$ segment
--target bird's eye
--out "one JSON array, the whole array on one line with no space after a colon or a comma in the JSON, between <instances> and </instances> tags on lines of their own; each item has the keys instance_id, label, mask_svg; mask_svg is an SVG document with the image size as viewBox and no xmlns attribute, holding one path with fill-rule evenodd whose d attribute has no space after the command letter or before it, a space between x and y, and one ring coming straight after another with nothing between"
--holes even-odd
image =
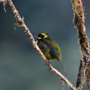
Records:
<instances>
[{"instance_id":1,"label":"bird's eye","mask_svg":"<svg viewBox=\"0 0 90 90\"><path fill-rule=\"evenodd\" d=\"M48 36L49 35L45 33L41 33L41 34L43 38L47 38Z\"/></svg>"},{"instance_id":2,"label":"bird's eye","mask_svg":"<svg viewBox=\"0 0 90 90\"><path fill-rule=\"evenodd\" d=\"M38 35L39 39L47 38L48 36L48 34L42 33L41 33Z\"/></svg>"},{"instance_id":3,"label":"bird's eye","mask_svg":"<svg viewBox=\"0 0 90 90\"><path fill-rule=\"evenodd\" d=\"M41 34L37 35L42 38L43 38L45 37Z\"/></svg>"}]
</instances>

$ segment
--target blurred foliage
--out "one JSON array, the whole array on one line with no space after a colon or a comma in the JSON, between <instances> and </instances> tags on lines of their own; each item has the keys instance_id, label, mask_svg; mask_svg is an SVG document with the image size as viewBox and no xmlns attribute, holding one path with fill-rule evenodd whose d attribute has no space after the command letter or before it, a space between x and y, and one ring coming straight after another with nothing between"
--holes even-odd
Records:
<instances>
[{"instance_id":1,"label":"blurred foliage","mask_svg":"<svg viewBox=\"0 0 90 90\"><path fill-rule=\"evenodd\" d=\"M17 22L16 21L10 7L7 4L6 7L7 12L5 13L3 10L2 4L0 2L0 90L60 90L63 88L62 83L60 79L58 79L58 76L49 71L41 57L33 47L27 37L23 29L18 27L17 28L16 32L13 27L13 24ZM52 0L27 0L25 3L25 0L13 0L13 1L21 16L25 18L25 22L26 24L30 29L33 35L36 35L42 32L48 33L56 42L60 45L62 53L62 62L65 68L65 72L60 65L57 61L51 61L51 64L67 77L71 82L75 85L77 77L77 74L79 66L80 60L82 59L80 53L80 48L78 43L78 39L76 29L74 28L73 21L73 14L71 2L70 0L56 0L58 1ZM90 0L86 1L82 0L85 7L85 14L86 20L87 34L89 39L90 37L90 24L89 26L90 20L90 9L89 11L90 5ZM66 84L65 86L65 90L71 90L67 86ZM87 89L86 88L86 83L83 87L83 90Z\"/></svg>"}]
</instances>

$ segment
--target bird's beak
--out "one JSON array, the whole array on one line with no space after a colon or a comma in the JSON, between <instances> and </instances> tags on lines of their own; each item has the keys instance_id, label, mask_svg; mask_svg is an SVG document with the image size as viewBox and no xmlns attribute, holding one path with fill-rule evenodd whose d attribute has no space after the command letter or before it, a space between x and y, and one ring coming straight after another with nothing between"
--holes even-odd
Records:
<instances>
[{"instance_id":1,"label":"bird's beak","mask_svg":"<svg viewBox=\"0 0 90 90\"><path fill-rule=\"evenodd\" d=\"M38 37L37 35L33 37L36 37L34 38L41 39L41 37Z\"/></svg>"}]
</instances>

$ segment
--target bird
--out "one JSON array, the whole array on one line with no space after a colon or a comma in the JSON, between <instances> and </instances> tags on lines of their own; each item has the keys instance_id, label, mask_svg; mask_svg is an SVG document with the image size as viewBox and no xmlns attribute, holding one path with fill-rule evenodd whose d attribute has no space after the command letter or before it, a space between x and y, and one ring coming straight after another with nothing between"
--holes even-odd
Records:
<instances>
[{"instance_id":1,"label":"bird","mask_svg":"<svg viewBox=\"0 0 90 90\"><path fill-rule=\"evenodd\" d=\"M63 70L64 68L62 64L61 59L62 55L61 57L61 51L59 46L48 34L44 33L41 33L35 36L36 40L37 39L36 43L39 47L43 53L46 57L48 61L51 60L55 60L59 61L62 66Z\"/></svg>"}]
</instances>

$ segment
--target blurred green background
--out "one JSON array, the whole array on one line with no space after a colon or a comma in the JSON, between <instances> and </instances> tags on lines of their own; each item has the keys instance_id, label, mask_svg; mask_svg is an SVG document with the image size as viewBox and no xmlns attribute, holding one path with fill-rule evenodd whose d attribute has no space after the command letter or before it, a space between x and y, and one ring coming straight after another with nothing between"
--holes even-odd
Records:
<instances>
[{"instance_id":1,"label":"blurred green background","mask_svg":"<svg viewBox=\"0 0 90 90\"><path fill-rule=\"evenodd\" d=\"M3 9L1 2L0 5L0 90L62 90L63 86L61 81L59 77L52 72L48 70L48 69L41 57L38 53L33 47L31 43L28 39L23 29L19 27L15 28L18 30L14 31L13 24L17 22L16 21L10 7L7 4L6 7L7 12L5 13ZM62 62L65 68L65 72L60 65L57 61L51 61L51 64L57 69L70 80L75 86L76 82L77 76L80 60L82 59L80 53L80 46L79 48L77 33L72 20L73 20L73 14L71 0L26 0L28 1L22 0L13 0L13 1L21 16L25 18L25 22L31 31L33 35L36 35L42 32L48 33L56 42L60 45L62 53ZM85 11L86 23L85 23L87 31L88 38L90 38L90 11L90 0L83 0L84 7ZM85 83L82 90L86 90L88 88L87 87ZM64 90L70 90L70 89L66 84Z\"/></svg>"}]
</instances>

